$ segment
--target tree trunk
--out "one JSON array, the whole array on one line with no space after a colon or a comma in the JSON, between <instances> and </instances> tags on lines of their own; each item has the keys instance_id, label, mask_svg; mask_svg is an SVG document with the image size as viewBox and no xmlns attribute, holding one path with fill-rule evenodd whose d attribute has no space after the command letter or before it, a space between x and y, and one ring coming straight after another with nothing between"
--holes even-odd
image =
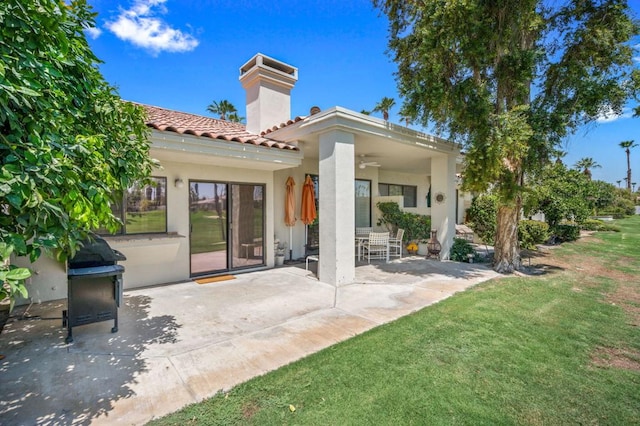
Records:
<instances>
[{"instance_id":1,"label":"tree trunk","mask_svg":"<svg viewBox=\"0 0 640 426\"><path fill-rule=\"evenodd\" d=\"M499 206L497 216L497 228L495 242L495 250L493 262L493 266L494 270L500 273L511 273L519 269L521 265L520 260L518 238L518 225L520 209L520 202L518 201L515 206Z\"/></svg>"},{"instance_id":2,"label":"tree trunk","mask_svg":"<svg viewBox=\"0 0 640 426\"><path fill-rule=\"evenodd\" d=\"M632 189L632 184L631 179L632 181L630 162L630 149L626 147L627 165L628 169L627 170L627 188L631 193Z\"/></svg>"}]
</instances>

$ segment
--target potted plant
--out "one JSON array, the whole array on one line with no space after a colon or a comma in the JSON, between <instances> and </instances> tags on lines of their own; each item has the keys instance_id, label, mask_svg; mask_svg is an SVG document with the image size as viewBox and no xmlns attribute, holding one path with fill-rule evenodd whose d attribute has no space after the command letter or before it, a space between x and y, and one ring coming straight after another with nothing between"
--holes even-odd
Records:
<instances>
[{"instance_id":1,"label":"potted plant","mask_svg":"<svg viewBox=\"0 0 640 426\"><path fill-rule=\"evenodd\" d=\"M287 246L285 242L276 242L275 251L275 265L278 266L282 266L284 263L285 255Z\"/></svg>"},{"instance_id":2,"label":"potted plant","mask_svg":"<svg viewBox=\"0 0 640 426\"><path fill-rule=\"evenodd\" d=\"M418 251L418 245L414 242L409 242L406 247L407 252L411 255L415 255Z\"/></svg>"}]
</instances>

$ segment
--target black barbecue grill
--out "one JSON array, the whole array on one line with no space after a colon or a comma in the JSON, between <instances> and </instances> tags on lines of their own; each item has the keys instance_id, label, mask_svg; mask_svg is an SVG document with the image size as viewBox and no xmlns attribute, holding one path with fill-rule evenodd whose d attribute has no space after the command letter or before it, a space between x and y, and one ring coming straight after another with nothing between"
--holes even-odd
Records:
<instances>
[{"instance_id":1,"label":"black barbecue grill","mask_svg":"<svg viewBox=\"0 0 640 426\"><path fill-rule=\"evenodd\" d=\"M92 236L90 240L85 241L83 246L68 263L68 297L67 310L63 311L63 327L67 326L68 332L66 343L73 342L72 327L103 321L114 320L113 333L118 332L118 320L117 311L122 299L122 275L125 267L116 263L127 259L124 255L118 251L111 248L105 240L97 236Z\"/></svg>"}]
</instances>

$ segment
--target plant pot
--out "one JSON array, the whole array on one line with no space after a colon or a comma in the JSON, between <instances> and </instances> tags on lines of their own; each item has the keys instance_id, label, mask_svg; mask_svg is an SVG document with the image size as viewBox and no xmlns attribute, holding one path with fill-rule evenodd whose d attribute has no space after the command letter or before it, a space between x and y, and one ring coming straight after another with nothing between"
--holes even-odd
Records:
<instances>
[{"instance_id":1,"label":"plant pot","mask_svg":"<svg viewBox=\"0 0 640 426\"><path fill-rule=\"evenodd\" d=\"M275 265L278 266L282 266L284 263L285 256L283 255L276 255L275 258Z\"/></svg>"},{"instance_id":2,"label":"plant pot","mask_svg":"<svg viewBox=\"0 0 640 426\"><path fill-rule=\"evenodd\" d=\"M429 252L428 251L427 243L418 243L418 251L417 251L419 255L425 255Z\"/></svg>"}]
</instances>

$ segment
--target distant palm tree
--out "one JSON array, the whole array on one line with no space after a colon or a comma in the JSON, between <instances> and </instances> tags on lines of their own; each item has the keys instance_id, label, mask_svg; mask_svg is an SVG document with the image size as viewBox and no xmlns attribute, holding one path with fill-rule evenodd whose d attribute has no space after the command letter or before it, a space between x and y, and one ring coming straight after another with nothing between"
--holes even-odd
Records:
<instances>
[{"instance_id":1,"label":"distant palm tree","mask_svg":"<svg viewBox=\"0 0 640 426\"><path fill-rule=\"evenodd\" d=\"M619 188L622 180L618 180L616 181L618 185L618 186Z\"/></svg>"},{"instance_id":2,"label":"distant palm tree","mask_svg":"<svg viewBox=\"0 0 640 426\"><path fill-rule=\"evenodd\" d=\"M406 128L407 127L412 123L413 119L412 115L409 110L406 106L403 106L398 114L405 123Z\"/></svg>"},{"instance_id":3,"label":"distant palm tree","mask_svg":"<svg viewBox=\"0 0 640 426\"><path fill-rule=\"evenodd\" d=\"M559 150L554 150L553 153L556 159L555 163L558 164L563 164L562 158L563 158L567 155L567 151Z\"/></svg>"},{"instance_id":4,"label":"distant palm tree","mask_svg":"<svg viewBox=\"0 0 640 426\"><path fill-rule=\"evenodd\" d=\"M386 97L383 97L380 102L377 103L372 111L373 112L382 112L384 121L388 121L389 117L389 111L395 104L395 99Z\"/></svg>"},{"instance_id":5,"label":"distant palm tree","mask_svg":"<svg viewBox=\"0 0 640 426\"><path fill-rule=\"evenodd\" d=\"M233 104L226 100L222 100L218 102L214 101L207 107L207 111L208 111L214 114L218 114L220 119L225 121L227 118L227 114L237 113L237 110Z\"/></svg>"},{"instance_id":6,"label":"distant palm tree","mask_svg":"<svg viewBox=\"0 0 640 426\"><path fill-rule=\"evenodd\" d=\"M581 159L573 166L576 168L582 170L585 175L586 175L590 180L592 175L591 173L591 169L595 168L599 168L601 167L594 159L590 157L586 157Z\"/></svg>"},{"instance_id":7,"label":"distant palm tree","mask_svg":"<svg viewBox=\"0 0 640 426\"><path fill-rule=\"evenodd\" d=\"M227 117L229 121L234 122L241 123L244 121L245 117L242 117L237 114L237 112L232 112Z\"/></svg>"},{"instance_id":8,"label":"distant palm tree","mask_svg":"<svg viewBox=\"0 0 640 426\"><path fill-rule=\"evenodd\" d=\"M630 163L630 149L639 146L632 140L625 141L619 142L619 146L625 150L627 159L627 175L626 179L627 183L627 188L630 192L632 189L632 173Z\"/></svg>"},{"instance_id":9,"label":"distant palm tree","mask_svg":"<svg viewBox=\"0 0 640 426\"><path fill-rule=\"evenodd\" d=\"M368 110L363 109L359 112L362 114L366 115L370 115L372 111L368 111Z\"/></svg>"}]
</instances>

